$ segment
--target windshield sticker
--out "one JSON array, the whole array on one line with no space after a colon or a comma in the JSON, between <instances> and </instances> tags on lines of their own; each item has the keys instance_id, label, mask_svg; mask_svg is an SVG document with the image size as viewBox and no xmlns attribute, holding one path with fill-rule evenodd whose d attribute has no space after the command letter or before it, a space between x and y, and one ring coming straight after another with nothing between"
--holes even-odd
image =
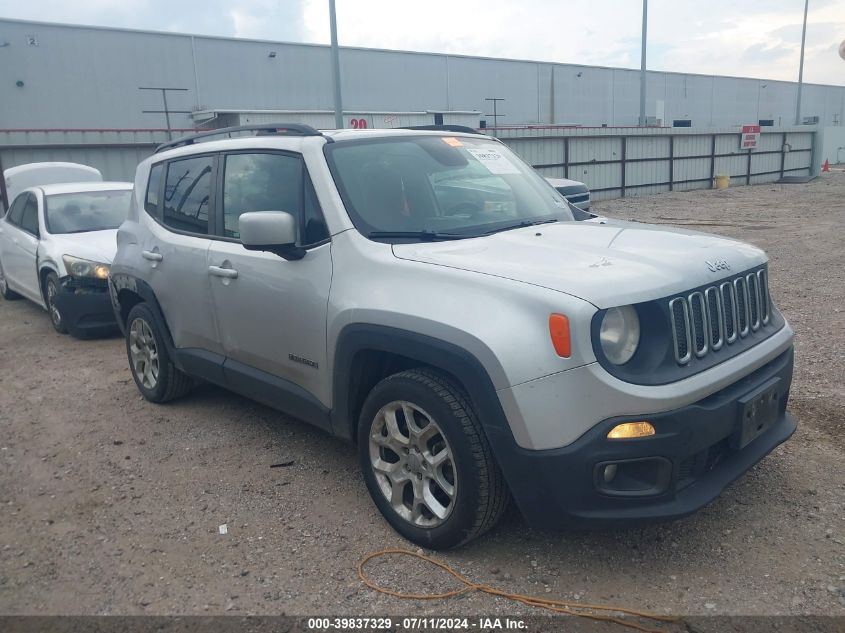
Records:
<instances>
[{"instance_id":1,"label":"windshield sticker","mask_svg":"<svg viewBox=\"0 0 845 633\"><path fill-rule=\"evenodd\" d=\"M442 140L445 143L453 147L463 147L463 143L455 137L443 137Z\"/></svg>"},{"instance_id":2,"label":"windshield sticker","mask_svg":"<svg viewBox=\"0 0 845 633\"><path fill-rule=\"evenodd\" d=\"M516 166L512 163L496 147L490 147L486 148L467 148L467 151L483 165L493 174L518 174L519 172Z\"/></svg>"}]
</instances>

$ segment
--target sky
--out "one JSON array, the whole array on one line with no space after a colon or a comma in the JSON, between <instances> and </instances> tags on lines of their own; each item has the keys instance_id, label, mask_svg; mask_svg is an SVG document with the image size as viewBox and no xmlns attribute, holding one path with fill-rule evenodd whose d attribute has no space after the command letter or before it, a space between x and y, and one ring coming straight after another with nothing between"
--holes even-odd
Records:
<instances>
[{"instance_id":1,"label":"sky","mask_svg":"<svg viewBox=\"0 0 845 633\"><path fill-rule=\"evenodd\" d=\"M336 0L340 45L435 52L620 67L639 68L642 0L415 0ZM654 70L756 77L797 81L803 9L803 0L649 0L647 67ZM329 40L328 0L86 0L72 3L65 0L0 0L0 17L285 41L328 44ZM845 0L810 0L804 78L806 82L845 85L845 61L838 56L838 46L845 38Z\"/></svg>"}]
</instances>

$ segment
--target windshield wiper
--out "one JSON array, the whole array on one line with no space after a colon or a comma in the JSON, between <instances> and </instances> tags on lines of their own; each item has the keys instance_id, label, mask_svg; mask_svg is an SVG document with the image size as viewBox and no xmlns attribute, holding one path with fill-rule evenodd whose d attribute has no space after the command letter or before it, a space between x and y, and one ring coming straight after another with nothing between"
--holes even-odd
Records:
<instances>
[{"instance_id":1,"label":"windshield wiper","mask_svg":"<svg viewBox=\"0 0 845 633\"><path fill-rule=\"evenodd\" d=\"M488 235L518 228L522 228L541 225L544 224L555 223L560 220L553 218L552 219L542 220L523 220L517 223L511 224L501 227L496 228L480 234L481 235Z\"/></svg>"},{"instance_id":2,"label":"windshield wiper","mask_svg":"<svg viewBox=\"0 0 845 633\"><path fill-rule=\"evenodd\" d=\"M430 241L460 239L464 239L477 236L473 235L445 233L430 230L422 230L420 231L373 231L368 233L368 238L409 238Z\"/></svg>"}]
</instances>

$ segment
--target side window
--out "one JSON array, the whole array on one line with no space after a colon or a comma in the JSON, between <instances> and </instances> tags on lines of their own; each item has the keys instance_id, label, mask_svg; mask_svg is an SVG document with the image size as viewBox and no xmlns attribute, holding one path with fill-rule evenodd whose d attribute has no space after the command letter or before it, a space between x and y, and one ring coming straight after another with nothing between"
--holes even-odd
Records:
<instances>
[{"instance_id":1,"label":"side window","mask_svg":"<svg viewBox=\"0 0 845 633\"><path fill-rule=\"evenodd\" d=\"M16 226L20 226L23 213L29 194L27 193L22 193L15 198L10 208L8 215L8 221Z\"/></svg>"},{"instance_id":2,"label":"side window","mask_svg":"<svg viewBox=\"0 0 845 633\"><path fill-rule=\"evenodd\" d=\"M241 213L259 211L285 211L298 218L302 208L302 163L299 158L280 154L227 154L224 176L223 199L224 237L239 238L238 219Z\"/></svg>"},{"instance_id":3,"label":"side window","mask_svg":"<svg viewBox=\"0 0 845 633\"><path fill-rule=\"evenodd\" d=\"M209 208L212 186L213 156L200 156L193 158L172 161L168 163L164 194L162 221L165 225L178 230L201 234L209 234Z\"/></svg>"},{"instance_id":4,"label":"side window","mask_svg":"<svg viewBox=\"0 0 845 633\"><path fill-rule=\"evenodd\" d=\"M34 195L29 194L26 203L24 207L20 225L22 229L36 236L39 236L38 213L38 208L37 201Z\"/></svg>"},{"instance_id":5,"label":"side window","mask_svg":"<svg viewBox=\"0 0 845 633\"><path fill-rule=\"evenodd\" d=\"M152 216L158 218L159 217L159 198L161 179L164 168L164 164L160 163L153 166L150 172L144 206L146 211Z\"/></svg>"},{"instance_id":6,"label":"side window","mask_svg":"<svg viewBox=\"0 0 845 633\"><path fill-rule=\"evenodd\" d=\"M321 241L328 236L317 200L301 158L289 155L269 153L239 154L226 155L223 185L223 233L225 237L239 238L238 219L242 213L264 211L284 211L292 214L296 219L300 235L300 246L306 246Z\"/></svg>"}]
</instances>

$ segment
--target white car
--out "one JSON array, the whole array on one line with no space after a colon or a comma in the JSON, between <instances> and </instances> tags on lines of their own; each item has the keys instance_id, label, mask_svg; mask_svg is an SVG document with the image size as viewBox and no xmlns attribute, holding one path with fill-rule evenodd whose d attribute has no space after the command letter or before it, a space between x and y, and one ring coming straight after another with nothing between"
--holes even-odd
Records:
<instances>
[{"instance_id":1,"label":"white car","mask_svg":"<svg viewBox=\"0 0 845 633\"><path fill-rule=\"evenodd\" d=\"M81 337L100 334L115 328L107 287L109 268L116 251L116 231L127 215L131 198L132 182L103 182L97 171L84 165L41 163L6 170L4 175L12 204L0 221L0 293L6 300L24 296L48 310L54 329ZM66 182L77 178L86 182Z\"/></svg>"}]
</instances>

